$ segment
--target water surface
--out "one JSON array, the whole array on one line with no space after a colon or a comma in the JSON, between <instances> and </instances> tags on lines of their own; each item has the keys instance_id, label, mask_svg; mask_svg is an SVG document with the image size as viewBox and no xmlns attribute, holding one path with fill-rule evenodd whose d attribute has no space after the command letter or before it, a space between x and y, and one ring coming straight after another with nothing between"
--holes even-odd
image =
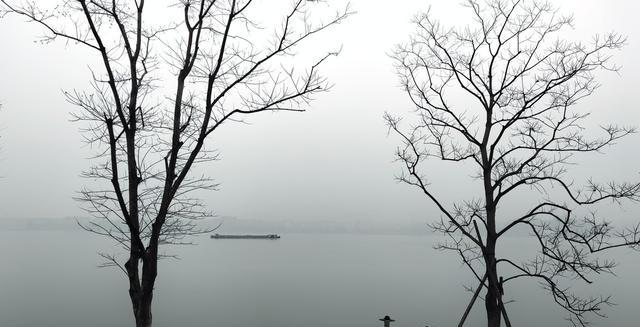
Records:
<instances>
[{"instance_id":1,"label":"water surface","mask_svg":"<svg viewBox=\"0 0 640 327\"><path fill-rule=\"evenodd\" d=\"M161 263L154 301L154 326L295 327L382 326L377 319L387 314L398 320L393 326L415 327L428 325L434 327L455 326L471 295L461 285L473 285L469 273L452 254L432 250L436 236L286 234L279 240L212 240L204 237L197 239L198 245L172 248L168 252L180 255L180 260L166 260ZM0 326L49 326L53 327L108 326L133 326L125 276L115 268L96 268L101 261L96 252L110 250L108 241L78 230L0 231L0 247L3 259L0 271ZM637 302L640 286L636 279L640 272L640 254L619 250L615 255L623 259L617 277L603 276L596 284L579 290L592 294L614 294L618 305L608 310L609 320L594 320L593 326L637 326L640 318ZM517 300L509 305L509 312L515 327L566 326L563 312L557 308L535 282L522 282L508 289L508 297ZM505 240L506 250L516 254L525 249L527 243L519 239ZM484 326L480 303L466 326Z\"/></svg>"}]
</instances>

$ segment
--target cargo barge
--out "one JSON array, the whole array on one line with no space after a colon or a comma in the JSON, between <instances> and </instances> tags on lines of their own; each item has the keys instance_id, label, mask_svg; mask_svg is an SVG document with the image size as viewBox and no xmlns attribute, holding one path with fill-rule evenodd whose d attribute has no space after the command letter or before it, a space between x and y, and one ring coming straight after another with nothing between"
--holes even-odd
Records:
<instances>
[{"instance_id":1,"label":"cargo barge","mask_svg":"<svg viewBox=\"0 0 640 327\"><path fill-rule=\"evenodd\" d=\"M215 239L273 239L271 240L280 238L280 236L276 234L256 235L229 235L215 234L210 236L210 238Z\"/></svg>"}]
</instances>

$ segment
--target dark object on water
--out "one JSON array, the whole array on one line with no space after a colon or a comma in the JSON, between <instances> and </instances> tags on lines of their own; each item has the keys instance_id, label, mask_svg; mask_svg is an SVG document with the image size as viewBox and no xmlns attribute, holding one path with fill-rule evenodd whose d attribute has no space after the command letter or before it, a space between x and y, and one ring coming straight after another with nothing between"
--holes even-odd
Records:
<instances>
[{"instance_id":1,"label":"dark object on water","mask_svg":"<svg viewBox=\"0 0 640 327\"><path fill-rule=\"evenodd\" d=\"M393 322L396 320L391 319L389 315L387 315L383 318L382 318L378 320L383 321L384 325L384 327L389 327L391 322Z\"/></svg>"},{"instance_id":2,"label":"dark object on water","mask_svg":"<svg viewBox=\"0 0 640 327\"><path fill-rule=\"evenodd\" d=\"M258 235L227 235L215 234L210 236L210 238L215 239L271 239L275 240L280 238L280 236L276 234Z\"/></svg>"}]
</instances>

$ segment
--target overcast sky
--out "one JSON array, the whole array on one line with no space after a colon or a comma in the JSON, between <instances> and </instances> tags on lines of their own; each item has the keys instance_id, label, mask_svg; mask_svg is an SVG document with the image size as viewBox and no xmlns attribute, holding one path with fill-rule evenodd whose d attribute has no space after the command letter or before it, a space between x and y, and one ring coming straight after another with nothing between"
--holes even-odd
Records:
<instances>
[{"instance_id":1,"label":"overcast sky","mask_svg":"<svg viewBox=\"0 0 640 327\"><path fill-rule=\"evenodd\" d=\"M219 215L250 219L279 220L350 220L400 222L428 221L434 217L434 208L418 191L393 181L400 168L392 159L397 139L388 135L382 118L383 112L408 113L412 108L400 88L388 54L394 45L407 39L414 29L410 22L413 15L429 8L447 25L467 25L468 12L457 1L445 0L417 1L353 0L352 7L358 13L318 38L310 40L307 50L344 48L342 53L324 66L323 73L335 86L330 92L319 95L307 112L252 115L249 125L229 124L211 141L222 154L222 161L205 164L203 169L223 185L220 191L206 194L205 200ZM81 88L89 81L87 51L60 42L44 45L34 42L43 30L12 15L0 21L0 148L0 218L83 216L82 212L71 197L87 183L78 176L89 164L87 158L96 151L82 143L78 125L70 122L71 105L64 101L62 90ZM576 36L588 42L593 33L615 31L628 36L628 45L614 57L622 67L620 74L603 74L600 79L602 86L591 98L581 103L584 110L593 112L593 122L614 122L640 126L640 111L637 96L640 77L640 25L637 21L640 3L627 0L555 0L564 13L575 13ZM634 135L621 142L604 156L590 157L579 170L584 177L638 179L640 135ZM457 173L456 168L434 163L433 185L444 193L447 199L460 198L469 176ZM337 8L346 2L333 0Z\"/></svg>"}]
</instances>

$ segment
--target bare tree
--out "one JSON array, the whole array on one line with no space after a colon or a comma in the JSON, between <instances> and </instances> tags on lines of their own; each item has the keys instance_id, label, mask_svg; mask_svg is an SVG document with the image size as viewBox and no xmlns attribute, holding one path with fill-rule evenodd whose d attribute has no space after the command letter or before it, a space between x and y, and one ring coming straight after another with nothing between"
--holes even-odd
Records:
<instances>
[{"instance_id":1,"label":"bare tree","mask_svg":"<svg viewBox=\"0 0 640 327\"><path fill-rule=\"evenodd\" d=\"M502 298L504 290L510 282L524 278L539 280L550 293L554 301L568 312L573 325L585 326L588 312L602 316L601 307L610 303L609 297L582 297L573 293L567 283L574 278L591 284L590 275L612 271L615 262L598 259L597 253L621 246L637 246L640 239L640 228L615 229L610 222L595 214L595 205L609 200L617 204L624 200L638 201L640 183L604 183L588 180L583 188L575 185L567 169L574 155L597 152L636 131L632 128L610 125L602 127L601 133L585 134L587 113L581 112L577 104L598 87L594 74L599 70L617 70L610 62L610 52L622 47L625 39L617 34L597 35L589 44L559 39L563 30L572 25L572 18L560 15L548 2L532 0L467 0L465 4L473 14L472 25L460 29L443 27L429 12L416 17L417 33L406 43L398 46L393 55L403 88L416 109L416 121L405 127L400 118L387 113L385 117L389 127L403 140L396 157L404 165L399 180L418 188L437 208L442 218L431 227L447 236L447 240L436 247L458 253L486 292L485 303L488 327L500 326L503 319L510 326ZM472 167L478 173L472 177L484 191L479 197L450 203L434 192L421 167L429 159L451 162L453 167ZM538 251L527 259L507 257L499 252L498 240L518 229L527 229L536 242ZM525 194L534 204L517 215L505 214L505 207L515 210L505 202L517 199L518 194Z\"/></svg>"},{"instance_id":2,"label":"bare tree","mask_svg":"<svg viewBox=\"0 0 640 327\"><path fill-rule=\"evenodd\" d=\"M209 215L195 193L200 190L215 190L215 183L209 178L190 174L196 165L216 158L216 153L205 145L215 131L228 122L242 120L244 116L267 111L303 111L315 93L327 90L328 84L318 73L318 66L334 53L326 53L309 62L306 69L295 70L291 60L300 44L331 26L342 22L350 13L348 6L322 21L313 19L312 9L328 10L322 3L309 3L305 0L294 0L278 25L266 31L255 18L262 15L254 0L184 0L165 2L106 0L59 1L58 7L47 9L43 3L27 2L16 4L1 0L7 12L18 14L46 29L45 42L61 39L90 49L102 65L94 71L90 89L65 92L67 99L81 109L72 115L82 124L86 141L101 150L94 166L84 173L86 177L103 182L81 191L79 199L96 220L82 225L88 230L112 238L128 251L128 259L122 264L112 255L104 255L112 264L121 268L128 277L130 298L137 326L152 326L151 308L161 244L185 243L184 237L204 232L194 221ZM163 14L176 14L178 21L168 22L150 14L149 10L164 10ZM162 86L168 76L175 81L175 90L165 93Z\"/></svg>"}]
</instances>

